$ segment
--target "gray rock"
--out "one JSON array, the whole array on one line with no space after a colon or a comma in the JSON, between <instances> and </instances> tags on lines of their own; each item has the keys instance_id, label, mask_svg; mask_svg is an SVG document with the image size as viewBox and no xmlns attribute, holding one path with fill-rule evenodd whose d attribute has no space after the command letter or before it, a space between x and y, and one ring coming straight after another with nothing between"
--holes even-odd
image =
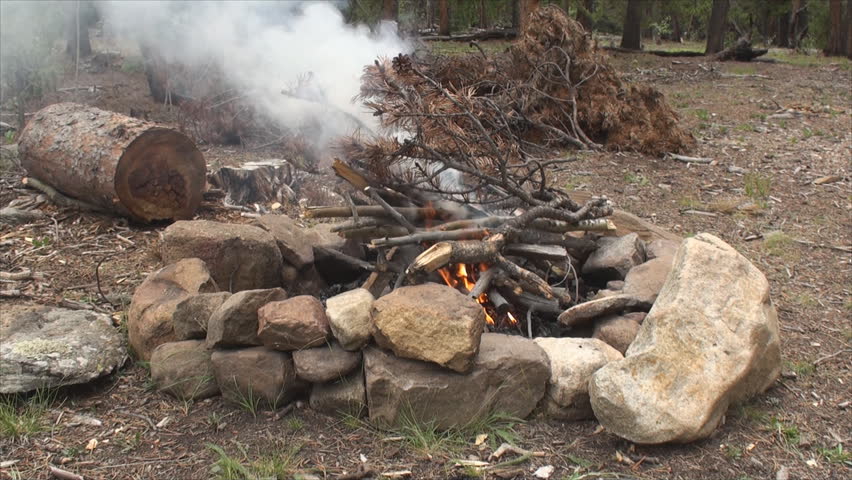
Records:
<instances>
[{"instance_id":1,"label":"gray rock","mask_svg":"<svg viewBox=\"0 0 852 480\"><path fill-rule=\"evenodd\" d=\"M360 417L366 414L367 410L365 381L363 371L360 369L345 378L336 382L313 385L308 403L314 410L329 414L347 414Z\"/></svg>"},{"instance_id":2,"label":"gray rock","mask_svg":"<svg viewBox=\"0 0 852 480\"><path fill-rule=\"evenodd\" d=\"M549 359L551 372L542 406L543 413L548 417L565 420L577 420L594 418L588 394L588 383L591 376L595 371L612 361L622 359L622 355L610 346L596 339L582 338L535 338L535 343L543 349Z\"/></svg>"},{"instance_id":3,"label":"gray rock","mask_svg":"<svg viewBox=\"0 0 852 480\"><path fill-rule=\"evenodd\" d=\"M605 317L596 321L592 337L600 340L617 350L623 355L634 340L641 326L634 316L636 314L628 314L624 315L614 315ZM644 312L638 314L644 316Z\"/></svg>"},{"instance_id":4,"label":"gray rock","mask_svg":"<svg viewBox=\"0 0 852 480\"><path fill-rule=\"evenodd\" d=\"M623 280L631 268L645 261L644 243L635 232L621 237L603 237L598 240L598 248L589 257L583 266L582 273L584 277L593 282L602 285L611 280Z\"/></svg>"},{"instance_id":5,"label":"gray rock","mask_svg":"<svg viewBox=\"0 0 852 480\"><path fill-rule=\"evenodd\" d=\"M180 399L195 400L206 398L219 394L219 388L215 381L211 360L211 351L207 349L204 340L187 340L162 344L153 351L150 362L151 376L152 381L157 385L159 390L163 391Z\"/></svg>"},{"instance_id":6,"label":"gray rock","mask_svg":"<svg viewBox=\"0 0 852 480\"><path fill-rule=\"evenodd\" d=\"M729 405L742 401L769 387L779 375L781 366L779 334L776 311L770 300L768 282L759 270L730 246L714 236L703 233L684 241L674 260L673 268L656 302L623 360L610 363L596 372L590 382L590 398L596 417L607 430L632 442L643 444L684 443L708 437L718 425Z\"/></svg>"},{"instance_id":7,"label":"gray rock","mask_svg":"<svg viewBox=\"0 0 852 480\"><path fill-rule=\"evenodd\" d=\"M606 289L609 290L617 292L623 289L625 284L625 281L621 280L611 280L606 283Z\"/></svg>"},{"instance_id":8,"label":"gray rock","mask_svg":"<svg viewBox=\"0 0 852 480\"><path fill-rule=\"evenodd\" d=\"M128 313L128 337L131 346L140 359L149 361L151 353L158 345L176 340L173 318L178 304L190 297L202 293L218 292L218 287L212 278L204 262L196 258L187 258L167 266L149 275L134 293Z\"/></svg>"},{"instance_id":9,"label":"gray rock","mask_svg":"<svg viewBox=\"0 0 852 480\"><path fill-rule=\"evenodd\" d=\"M232 403L239 404L251 401L265 407L277 408L282 406L304 391L306 385L297 379L291 357L289 353L270 350L264 347L253 347L237 350L215 350L211 357L215 378L225 400Z\"/></svg>"},{"instance_id":10,"label":"gray rock","mask_svg":"<svg viewBox=\"0 0 852 480\"><path fill-rule=\"evenodd\" d=\"M85 383L112 372L121 366L127 357L126 347L122 336L113 325L109 316L94 312L45 307L29 307L6 305L0 308L0 394L29 392L38 389Z\"/></svg>"},{"instance_id":11,"label":"gray rock","mask_svg":"<svg viewBox=\"0 0 852 480\"><path fill-rule=\"evenodd\" d=\"M372 317L374 324L373 336L379 346L391 350L400 357L433 362L459 372L470 370L480 345L480 340L485 324L485 312L475 300L451 287L434 283L420 285L398 288L373 303Z\"/></svg>"},{"instance_id":12,"label":"gray rock","mask_svg":"<svg viewBox=\"0 0 852 480\"><path fill-rule=\"evenodd\" d=\"M287 293L280 288L241 291L231 296L214 312L209 321L206 339L208 348L262 345L258 337L258 309L271 302L287 299Z\"/></svg>"},{"instance_id":13,"label":"gray rock","mask_svg":"<svg viewBox=\"0 0 852 480\"><path fill-rule=\"evenodd\" d=\"M384 426L398 425L401 419L407 417L420 422L433 422L437 428L461 427L492 412L500 412L520 418L527 417L543 397L550 374L549 361L543 350L531 340L518 336L488 333L482 335L480 351L467 375L444 369L432 363L400 358L377 348L367 348L364 353L367 396L371 421Z\"/></svg>"},{"instance_id":14,"label":"gray rock","mask_svg":"<svg viewBox=\"0 0 852 480\"><path fill-rule=\"evenodd\" d=\"M217 292L215 293L207 293L190 296L177 304L173 317L173 323L176 340L204 339L206 336L207 328L211 315L232 295L228 292Z\"/></svg>"},{"instance_id":15,"label":"gray rock","mask_svg":"<svg viewBox=\"0 0 852 480\"><path fill-rule=\"evenodd\" d=\"M266 214L256 219L257 224L264 230L270 233L276 242L284 260L291 265L300 270L310 266L314 262L313 245L316 238L292 219L284 215Z\"/></svg>"},{"instance_id":16,"label":"gray rock","mask_svg":"<svg viewBox=\"0 0 852 480\"><path fill-rule=\"evenodd\" d=\"M562 324L572 327L582 325L588 323L597 318L620 313L626 310L647 310L651 308L652 303L646 300L640 299L630 295L622 294L616 294L613 292L606 296L576 305L559 315L558 319Z\"/></svg>"},{"instance_id":17,"label":"gray rock","mask_svg":"<svg viewBox=\"0 0 852 480\"><path fill-rule=\"evenodd\" d=\"M233 292L254 289L267 289L281 286L282 257L276 242L271 234L255 226L240 224L232 224L204 220L178 221L166 228L162 235L160 250L163 262L172 263L184 258L197 257L205 261L213 277L222 289Z\"/></svg>"},{"instance_id":18,"label":"gray rock","mask_svg":"<svg viewBox=\"0 0 852 480\"><path fill-rule=\"evenodd\" d=\"M328 320L321 302L315 297L302 295L285 300L267 303L257 311L258 324L257 335L258 340L264 345L275 350L288 351L320 346L326 344L330 331Z\"/></svg>"},{"instance_id":19,"label":"gray rock","mask_svg":"<svg viewBox=\"0 0 852 480\"><path fill-rule=\"evenodd\" d=\"M655 301L671 269L673 257L664 256L653 259L632 268L628 273L625 279L622 293L633 296L652 303Z\"/></svg>"},{"instance_id":20,"label":"gray rock","mask_svg":"<svg viewBox=\"0 0 852 480\"><path fill-rule=\"evenodd\" d=\"M665 257L674 257L681 243L682 242L664 239L656 239L646 244L646 256L648 260Z\"/></svg>"},{"instance_id":21,"label":"gray rock","mask_svg":"<svg viewBox=\"0 0 852 480\"><path fill-rule=\"evenodd\" d=\"M352 351L361 349L371 339L372 321L371 311L374 300L373 295L366 289L360 288L345 292L330 298L326 302L326 312L333 335L344 349Z\"/></svg>"},{"instance_id":22,"label":"gray rock","mask_svg":"<svg viewBox=\"0 0 852 480\"><path fill-rule=\"evenodd\" d=\"M293 359L297 376L306 381L314 383L323 383L341 379L361 365L361 352L352 352L344 350L335 342L329 346L293 351Z\"/></svg>"}]
</instances>

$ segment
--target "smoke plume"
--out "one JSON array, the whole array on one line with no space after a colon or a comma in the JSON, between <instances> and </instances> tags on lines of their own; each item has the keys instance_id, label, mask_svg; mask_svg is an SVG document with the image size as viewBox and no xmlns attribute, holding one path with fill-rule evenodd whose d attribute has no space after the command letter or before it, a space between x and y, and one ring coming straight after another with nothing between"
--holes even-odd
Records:
<instances>
[{"instance_id":1,"label":"smoke plume","mask_svg":"<svg viewBox=\"0 0 852 480\"><path fill-rule=\"evenodd\" d=\"M229 86L259 111L285 127L297 128L310 121L321 126L314 139L322 143L342 134L350 133L360 124L373 127L375 120L351 100L359 91L361 71L379 56L392 56L410 49L397 35L392 24L382 24L373 32L367 26L346 24L340 10L331 2L249 1L121 1L98 3L106 30L119 37L132 39L153 50L169 63L182 64L198 72L213 68L224 76Z\"/></svg>"}]
</instances>

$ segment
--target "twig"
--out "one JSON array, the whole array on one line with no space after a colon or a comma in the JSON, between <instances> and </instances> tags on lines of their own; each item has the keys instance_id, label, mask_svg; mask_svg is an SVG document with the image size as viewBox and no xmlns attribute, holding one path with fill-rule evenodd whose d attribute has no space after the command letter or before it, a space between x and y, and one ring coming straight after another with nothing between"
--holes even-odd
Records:
<instances>
[{"instance_id":1,"label":"twig","mask_svg":"<svg viewBox=\"0 0 852 480\"><path fill-rule=\"evenodd\" d=\"M395 220L404 227L411 233L416 232L416 227L401 214L397 211L383 199L378 194L372 187L367 187L363 190L390 215Z\"/></svg>"},{"instance_id":2,"label":"twig","mask_svg":"<svg viewBox=\"0 0 852 480\"><path fill-rule=\"evenodd\" d=\"M713 162L712 158L693 157L672 153L667 153L666 156L670 158L681 162L688 163L705 164L709 164Z\"/></svg>"},{"instance_id":3,"label":"twig","mask_svg":"<svg viewBox=\"0 0 852 480\"><path fill-rule=\"evenodd\" d=\"M33 271L29 269L25 269L20 272L4 272L0 271L0 280L5 280L18 281L32 279L33 277Z\"/></svg>"},{"instance_id":4,"label":"twig","mask_svg":"<svg viewBox=\"0 0 852 480\"><path fill-rule=\"evenodd\" d=\"M332 257L344 263L366 270L373 272L377 271L377 267L370 263L343 253L334 249L320 246L314 246L315 250Z\"/></svg>"},{"instance_id":5,"label":"twig","mask_svg":"<svg viewBox=\"0 0 852 480\"><path fill-rule=\"evenodd\" d=\"M84 477L65 470L60 469L56 467L49 466L50 473L55 477L61 480L84 480Z\"/></svg>"},{"instance_id":6,"label":"twig","mask_svg":"<svg viewBox=\"0 0 852 480\"><path fill-rule=\"evenodd\" d=\"M827 355L816 360L812 365L816 366L825 361L832 358L844 353L848 353L852 352L852 349L843 349L829 355Z\"/></svg>"},{"instance_id":7,"label":"twig","mask_svg":"<svg viewBox=\"0 0 852 480\"><path fill-rule=\"evenodd\" d=\"M97 290L101 298L107 303L108 303L114 307L116 306L106 297L102 291L101 286L99 273L99 269L102 263L114 255L108 255L104 257L97 263L95 271L96 282Z\"/></svg>"},{"instance_id":8,"label":"twig","mask_svg":"<svg viewBox=\"0 0 852 480\"><path fill-rule=\"evenodd\" d=\"M839 246L824 244L820 244L810 241L797 239L793 239L793 242L817 248L826 248L840 251L846 253L852 253L852 246Z\"/></svg>"},{"instance_id":9,"label":"twig","mask_svg":"<svg viewBox=\"0 0 852 480\"><path fill-rule=\"evenodd\" d=\"M7 289L5 290L0 290L0 298L14 298L23 296L21 290L17 289Z\"/></svg>"}]
</instances>

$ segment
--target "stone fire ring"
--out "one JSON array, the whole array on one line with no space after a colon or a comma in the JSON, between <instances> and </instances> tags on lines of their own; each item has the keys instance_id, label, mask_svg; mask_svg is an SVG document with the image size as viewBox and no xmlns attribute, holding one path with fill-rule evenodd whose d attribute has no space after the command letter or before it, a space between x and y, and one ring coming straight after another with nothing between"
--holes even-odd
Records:
<instances>
[{"instance_id":1,"label":"stone fire ring","mask_svg":"<svg viewBox=\"0 0 852 480\"><path fill-rule=\"evenodd\" d=\"M160 251L168 266L150 275L135 292L128 317L130 344L140 358L150 360L152 379L162 391L186 400L220 395L232 403L250 394L271 409L306 395L312 409L363 415L379 426L392 427L405 415L446 428L465 425L488 413L499 412L522 418L534 415L563 420L596 419L609 431L637 444L683 443L709 437L729 407L767 389L780 373L780 347L777 317L766 278L752 263L719 238L703 232L678 244L654 242L645 245L635 234L604 240L583 268L583 273L618 276L594 300L571 307L558 318L565 326L592 325L592 338L531 338L485 331L484 311L472 298L448 286L431 283L399 288L377 299L365 289L350 290L322 301L308 292L323 282L310 245L332 245L335 240L322 231L302 229L286 219L255 226L199 221L176 223L166 229Z\"/></svg>"}]
</instances>

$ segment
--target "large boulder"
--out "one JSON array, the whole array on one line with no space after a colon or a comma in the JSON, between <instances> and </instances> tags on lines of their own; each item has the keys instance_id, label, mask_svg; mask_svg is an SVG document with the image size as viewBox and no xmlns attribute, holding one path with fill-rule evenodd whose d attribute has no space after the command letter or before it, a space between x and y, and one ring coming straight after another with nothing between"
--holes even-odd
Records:
<instances>
[{"instance_id":1,"label":"large boulder","mask_svg":"<svg viewBox=\"0 0 852 480\"><path fill-rule=\"evenodd\" d=\"M669 256L665 256L653 259L632 268L627 274L625 278L622 293L633 296L651 303L655 301L672 267L673 257Z\"/></svg>"},{"instance_id":2,"label":"large boulder","mask_svg":"<svg viewBox=\"0 0 852 480\"><path fill-rule=\"evenodd\" d=\"M636 337L641 326L641 322L644 318L646 314L643 312L635 312L622 315L613 315L605 317L596 321L594 327L592 337L600 340L614 348L623 355Z\"/></svg>"},{"instance_id":3,"label":"large boulder","mask_svg":"<svg viewBox=\"0 0 852 480\"><path fill-rule=\"evenodd\" d=\"M708 437L717 426L729 405L746 399L770 386L781 372L780 345L776 310L770 301L768 281L757 268L725 242L710 234L700 234L684 241L674 260L672 271L624 360L610 363L596 372L590 382L590 398L596 417L607 430L633 442L642 444L683 443Z\"/></svg>"},{"instance_id":4,"label":"large boulder","mask_svg":"<svg viewBox=\"0 0 852 480\"><path fill-rule=\"evenodd\" d=\"M352 351L361 349L371 339L372 323L372 306L375 299L368 290L360 288L345 292L330 298L326 302L326 312L333 335L344 349Z\"/></svg>"},{"instance_id":5,"label":"large boulder","mask_svg":"<svg viewBox=\"0 0 852 480\"><path fill-rule=\"evenodd\" d=\"M373 335L378 345L391 350L400 357L432 362L459 372L469 371L480 346L480 340L485 324L485 312L475 300L453 288L435 283L427 284L399 288L374 302L372 314L375 329Z\"/></svg>"},{"instance_id":6,"label":"large boulder","mask_svg":"<svg viewBox=\"0 0 852 480\"><path fill-rule=\"evenodd\" d=\"M243 346L254 346L263 344L258 337L258 309L268 303L287 299L287 293L280 288L241 291L231 296L213 313L208 322L206 339L208 348Z\"/></svg>"},{"instance_id":7,"label":"large boulder","mask_svg":"<svg viewBox=\"0 0 852 480\"><path fill-rule=\"evenodd\" d=\"M361 352L352 352L344 350L336 343L332 343L331 345L317 348L309 348L292 352L297 376L306 381L314 383L324 383L341 379L361 365Z\"/></svg>"},{"instance_id":8,"label":"large boulder","mask_svg":"<svg viewBox=\"0 0 852 480\"><path fill-rule=\"evenodd\" d=\"M150 362L151 378L158 389L176 397L180 399L191 400L203 399L219 394L219 388L215 381L211 360L211 351L207 349L204 340L187 340L185 341L166 343L159 346L153 351Z\"/></svg>"},{"instance_id":9,"label":"large boulder","mask_svg":"<svg viewBox=\"0 0 852 480\"><path fill-rule=\"evenodd\" d=\"M377 348L367 348L364 353L366 382L370 419L380 425L387 426L397 425L405 418L422 422L432 422L439 428L460 427L491 413L499 412L521 418L528 416L543 397L550 374L549 361L543 350L531 340L518 336L490 333L482 334L480 350L468 374L460 374L430 363L400 358Z\"/></svg>"},{"instance_id":10,"label":"large boulder","mask_svg":"<svg viewBox=\"0 0 852 480\"><path fill-rule=\"evenodd\" d=\"M211 357L215 378L225 400L237 404L269 407L275 409L285 404L304 391L307 386L296 377L292 359L289 353L270 350L264 347L253 347L237 350L215 350Z\"/></svg>"},{"instance_id":11,"label":"large boulder","mask_svg":"<svg viewBox=\"0 0 852 480\"><path fill-rule=\"evenodd\" d=\"M4 306L0 310L0 394L21 393L38 389L85 383L112 372L124 363L127 353L123 337L113 325L109 316L94 312L45 307Z\"/></svg>"},{"instance_id":12,"label":"large boulder","mask_svg":"<svg viewBox=\"0 0 852 480\"><path fill-rule=\"evenodd\" d=\"M202 220L191 221L177 221L164 230L160 247L160 252L164 262L171 263L184 258L197 257L205 261L213 277L222 289L234 292L245 290L281 287L282 258L278 245L271 234L255 226L240 224L233 224Z\"/></svg>"},{"instance_id":13,"label":"large boulder","mask_svg":"<svg viewBox=\"0 0 852 480\"><path fill-rule=\"evenodd\" d=\"M209 320L214 312L232 295L228 292L217 292L215 293L204 293L191 296L178 303L172 319L176 340L205 339Z\"/></svg>"},{"instance_id":14,"label":"large boulder","mask_svg":"<svg viewBox=\"0 0 852 480\"><path fill-rule=\"evenodd\" d=\"M612 292L608 292L605 296L575 305L562 313L558 317L558 321L566 326L574 327L590 323L592 320L614 314L618 314L627 311L648 311L651 307L653 303L647 299L641 299L631 295L623 294Z\"/></svg>"},{"instance_id":15,"label":"large boulder","mask_svg":"<svg viewBox=\"0 0 852 480\"><path fill-rule=\"evenodd\" d=\"M314 236L286 215L266 214L256 219L258 226L271 234L274 238L282 255L284 261L300 270L313 264L314 258L313 250Z\"/></svg>"},{"instance_id":16,"label":"large boulder","mask_svg":"<svg viewBox=\"0 0 852 480\"><path fill-rule=\"evenodd\" d=\"M284 300L268 303L260 308L257 312L258 325L257 338L264 345L275 350L290 351L319 346L326 344L330 329L324 308L320 300L315 297L303 295Z\"/></svg>"},{"instance_id":17,"label":"large boulder","mask_svg":"<svg viewBox=\"0 0 852 480\"><path fill-rule=\"evenodd\" d=\"M645 258L644 243L635 232L621 237L603 237L598 240L598 247L589 257L584 264L582 269L583 277L597 284L604 285L611 280L623 280L631 268L644 262Z\"/></svg>"},{"instance_id":18,"label":"large boulder","mask_svg":"<svg viewBox=\"0 0 852 480\"><path fill-rule=\"evenodd\" d=\"M593 373L608 363L623 358L622 354L610 346L596 339L582 338L558 338L542 337L534 340L536 344L542 348L549 358L551 372L542 406L543 413L549 417L564 420L577 420L593 418L593 414L589 399L588 382Z\"/></svg>"},{"instance_id":19,"label":"large boulder","mask_svg":"<svg viewBox=\"0 0 852 480\"><path fill-rule=\"evenodd\" d=\"M146 361L150 359L151 353L158 345L176 340L173 319L178 304L190 297L200 293L209 293L218 291L217 283L213 280L205 263L197 258L185 258L150 274L134 293L128 313L128 336L131 347L139 358Z\"/></svg>"},{"instance_id":20,"label":"large boulder","mask_svg":"<svg viewBox=\"0 0 852 480\"><path fill-rule=\"evenodd\" d=\"M330 414L337 414L342 413L359 417L365 415L367 407L364 375L361 369L338 381L314 385L310 393L309 402L311 408L317 411Z\"/></svg>"}]
</instances>

